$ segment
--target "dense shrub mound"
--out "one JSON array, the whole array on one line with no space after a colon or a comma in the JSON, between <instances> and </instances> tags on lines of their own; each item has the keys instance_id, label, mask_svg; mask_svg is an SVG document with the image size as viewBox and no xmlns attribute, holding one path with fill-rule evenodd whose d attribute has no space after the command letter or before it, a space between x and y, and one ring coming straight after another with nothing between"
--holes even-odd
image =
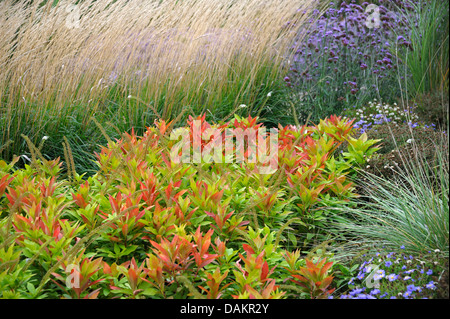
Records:
<instances>
[{"instance_id":1,"label":"dense shrub mound","mask_svg":"<svg viewBox=\"0 0 450 319\"><path fill-rule=\"evenodd\" d=\"M300 250L323 232L327 222L326 206L348 206L348 199L355 195L353 186L348 177L377 149L375 140L368 140L366 134L357 137L351 120L333 116L316 125L280 127L266 134L265 142L269 141L271 134L278 134L277 169L271 174L260 174L257 163L251 163L249 148L253 142L247 138L243 162L232 161L191 163L174 163L171 151L179 141L171 139L172 123L158 121L141 136L126 133L117 141L110 141L97 155L98 172L88 178L78 175L70 164L70 148L66 145L67 160L46 160L40 156L39 149L32 146L33 161L23 169L14 169L14 163L0 162L0 295L4 298L188 298L283 298L290 297L323 298L333 291L332 272L336 264L332 259L300 255ZM235 139L225 134L205 138L207 129L214 128L226 134L226 128L240 128L249 132L264 128L255 118L236 118L226 123L208 124L203 117L191 118L186 127L190 137L195 138L194 122L199 123L202 136L200 145L203 151L218 141L219 136ZM232 154L236 159L241 151L233 144ZM343 152L334 151L341 145L347 145Z\"/></svg>"}]
</instances>

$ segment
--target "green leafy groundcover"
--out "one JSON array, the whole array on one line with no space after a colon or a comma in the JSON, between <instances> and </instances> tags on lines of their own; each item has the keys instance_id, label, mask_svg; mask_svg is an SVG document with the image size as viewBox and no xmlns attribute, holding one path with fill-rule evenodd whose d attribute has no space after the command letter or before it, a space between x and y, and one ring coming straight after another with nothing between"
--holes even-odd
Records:
<instances>
[{"instance_id":1,"label":"green leafy groundcover","mask_svg":"<svg viewBox=\"0 0 450 319\"><path fill-rule=\"evenodd\" d=\"M332 116L315 125L278 127L278 169L272 174L260 174L258 166L250 161L225 163L176 163L171 160L170 151L177 141L169 138L173 123L158 121L141 137L126 132L119 141L110 141L97 155L98 173L86 179L76 173L71 165L69 145L65 145L67 175L62 173L63 163L60 159L44 160L37 147L30 145L33 157L25 169L13 169L16 160L9 164L0 160L0 297L5 298L325 298L335 290L333 279L334 261L312 256L310 260L299 253L313 236L324 231L329 216L325 208L329 206L349 205L355 193L348 176L378 149L375 140L368 140L365 134L356 138L352 120ZM228 127L255 130L264 127L254 118L235 118L226 123L208 124L204 116L194 119L200 121L202 134L209 128L216 128L224 132ZM192 137L194 118L190 117L186 127ZM206 147L214 141L202 139L201 146Z\"/></svg>"}]
</instances>

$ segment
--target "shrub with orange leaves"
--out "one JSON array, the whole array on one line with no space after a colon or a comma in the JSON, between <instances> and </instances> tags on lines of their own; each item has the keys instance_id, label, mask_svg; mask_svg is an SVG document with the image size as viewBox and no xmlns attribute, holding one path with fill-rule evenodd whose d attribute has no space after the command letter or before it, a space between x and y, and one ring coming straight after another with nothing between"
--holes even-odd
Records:
<instances>
[{"instance_id":1,"label":"shrub with orange leaves","mask_svg":"<svg viewBox=\"0 0 450 319\"><path fill-rule=\"evenodd\" d=\"M328 222L327 205L347 205L355 193L348 175L354 174L358 164L377 149L373 140L355 136L351 120L339 117L324 119L318 125L286 126L265 133L262 140L246 137L243 150L234 144L236 137L225 133L228 128L256 131L266 129L256 118L236 116L228 122L209 124L203 116L189 117L186 127L189 155L198 147L203 152L211 146L229 145L222 149L222 159L231 154L230 160L242 155L244 161L216 162L206 161L185 163L174 162L171 157L173 122L157 121L140 137L132 130L114 142L110 141L96 154L98 169L96 174L86 178L75 173L68 180L60 172L64 163L59 160L50 161L37 158L22 170L0 161L0 262L0 290L18 297L127 298L285 298L293 293L283 282L290 280L311 298L321 298L331 293L332 276L328 275L333 263L323 260L316 263L305 259L306 267L297 267L298 254L284 250L301 248L310 243L296 239L318 233L317 229ZM276 171L265 175L250 157L249 147L264 143L269 144L274 133L278 140ZM63 287L67 277L79 279L80 286ZM216 128L220 134L204 135L210 128ZM336 149L348 146L347 152L337 154ZM194 139L199 137L200 145L193 145Z\"/></svg>"}]
</instances>

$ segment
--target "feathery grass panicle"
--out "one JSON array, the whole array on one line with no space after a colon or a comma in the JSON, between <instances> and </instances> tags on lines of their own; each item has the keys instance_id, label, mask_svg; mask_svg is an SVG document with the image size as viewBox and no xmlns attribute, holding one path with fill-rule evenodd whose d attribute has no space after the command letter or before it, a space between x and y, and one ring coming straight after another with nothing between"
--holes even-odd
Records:
<instances>
[{"instance_id":1,"label":"feathery grass panicle","mask_svg":"<svg viewBox=\"0 0 450 319\"><path fill-rule=\"evenodd\" d=\"M245 104L257 114L265 107L268 92L283 88L282 75L289 60L288 52L299 27L309 18L314 4L312 0L227 1L191 0L145 1L135 0L118 2L86 0L74 4L69 0L49 1L43 6L37 2L7 0L0 5L0 97L6 104L0 110L0 118L5 129L0 138L2 144L11 139L15 142L3 151L6 159L20 152L20 134L25 133L34 142L38 141L42 132L51 137L42 150L56 152L61 139L53 140L63 128L69 127L74 119L83 125L71 132L82 137L91 118L95 117L100 123L112 122L122 131L128 131L130 127L143 129L157 118L172 119L177 117L185 106L189 106L198 114L206 112L216 118L224 117L238 105ZM89 144L98 144L97 135L91 135ZM278 102L271 98L271 103L283 103L283 94L278 94ZM63 154L47 154L53 158Z\"/></svg>"},{"instance_id":2,"label":"feathery grass panicle","mask_svg":"<svg viewBox=\"0 0 450 319\"><path fill-rule=\"evenodd\" d=\"M70 177L70 173L74 181L75 180L76 174L75 164L74 161L72 152L69 141L68 140L66 136L63 137L63 138L65 142L65 146L67 155L66 161L69 163L70 161L70 166L68 164L68 174ZM70 167L70 171L69 168L69 166Z\"/></svg>"}]
</instances>

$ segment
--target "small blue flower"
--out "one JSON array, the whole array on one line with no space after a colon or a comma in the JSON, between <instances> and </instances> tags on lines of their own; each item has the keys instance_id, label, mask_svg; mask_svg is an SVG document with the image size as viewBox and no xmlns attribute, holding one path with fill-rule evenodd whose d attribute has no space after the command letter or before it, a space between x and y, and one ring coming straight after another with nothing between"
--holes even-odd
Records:
<instances>
[{"instance_id":1,"label":"small blue flower","mask_svg":"<svg viewBox=\"0 0 450 319\"><path fill-rule=\"evenodd\" d=\"M386 267L390 267L392 264L392 262L390 261L386 261L385 264Z\"/></svg>"},{"instance_id":2,"label":"small blue flower","mask_svg":"<svg viewBox=\"0 0 450 319\"><path fill-rule=\"evenodd\" d=\"M414 286L414 284L409 285L407 287L407 291L412 291L410 292L416 291L418 287Z\"/></svg>"},{"instance_id":3,"label":"small blue flower","mask_svg":"<svg viewBox=\"0 0 450 319\"><path fill-rule=\"evenodd\" d=\"M364 290L360 288L356 288L358 289L355 289L349 292L351 293L348 293L352 296L357 295L355 294L359 294Z\"/></svg>"},{"instance_id":4,"label":"small blue flower","mask_svg":"<svg viewBox=\"0 0 450 319\"><path fill-rule=\"evenodd\" d=\"M369 293L372 295L376 295L380 293L380 290L378 289L374 289Z\"/></svg>"},{"instance_id":5,"label":"small blue flower","mask_svg":"<svg viewBox=\"0 0 450 319\"><path fill-rule=\"evenodd\" d=\"M412 293L411 291L406 291L403 295L404 298L410 297Z\"/></svg>"},{"instance_id":6,"label":"small blue flower","mask_svg":"<svg viewBox=\"0 0 450 319\"><path fill-rule=\"evenodd\" d=\"M391 274L388 276L387 277L390 282L397 280L398 276L399 275L393 274Z\"/></svg>"},{"instance_id":7,"label":"small blue flower","mask_svg":"<svg viewBox=\"0 0 450 319\"><path fill-rule=\"evenodd\" d=\"M372 266L369 265L369 266L364 267L363 272L368 273L372 270Z\"/></svg>"},{"instance_id":8,"label":"small blue flower","mask_svg":"<svg viewBox=\"0 0 450 319\"><path fill-rule=\"evenodd\" d=\"M435 283L432 281L430 281L425 287L428 289L436 289Z\"/></svg>"},{"instance_id":9,"label":"small blue flower","mask_svg":"<svg viewBox=\"0 0 450 319\"><path fill-rule=\"evenodd\" d=\"M378 280L384 278L385 276L385 271L381 269L376 271L374 277L373 275L374 280Z\"/></svg>"},{"instance_id":10,"label":"small blue flower","mask_svg":"<svg viewBox=\"0 0 450 319\"><path fill-rule=\"evenodd\" d=\"M399 248L404 249L405 249L405 246L403 245Z\"/></svg>"},{"instance_id":11,"label":"small blue flower","mask_svg":"<svg viewBox=\"0 0 450 319\"><path fill-rule=\"evenodd\" d=\"M432 269L430 269L425 273L428 275L432 275L433 273Z\"/></svg>"}]
</instances>

